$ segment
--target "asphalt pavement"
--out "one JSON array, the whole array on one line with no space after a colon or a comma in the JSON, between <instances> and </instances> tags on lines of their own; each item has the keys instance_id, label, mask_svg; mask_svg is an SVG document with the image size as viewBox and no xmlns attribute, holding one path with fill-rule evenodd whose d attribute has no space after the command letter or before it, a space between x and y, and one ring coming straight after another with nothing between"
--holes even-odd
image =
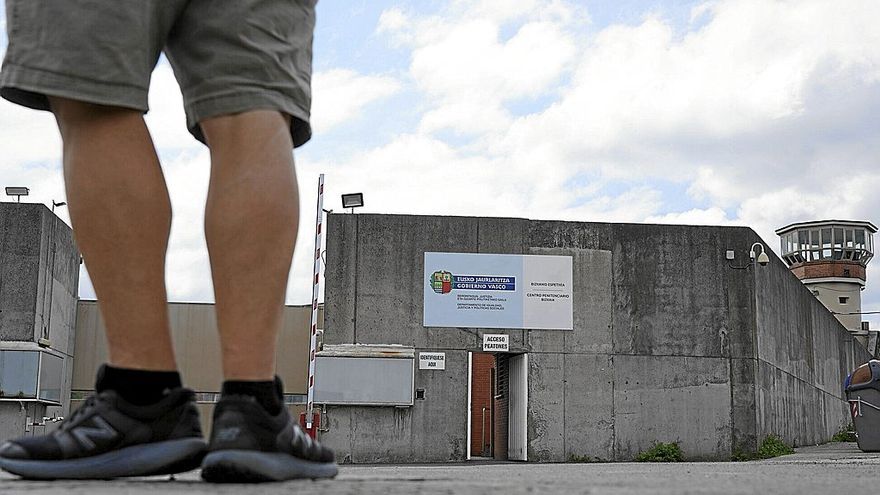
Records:
<instances>
[{"instance_id":1,"label":"asphalt pavement","mask_svg":"<svg viewBox=\"0 0 880 495\"><path fill-rule=\"evenodd\" d=\"M308 480L256 485L213 485L200 481L197 470L171 479L167 477L142 478L123 481L53 482L24 481L7 474L0 475L0 494L58 494L71 495L162 494L213 495L244 493L250 495L299 493L318 494L461 494L484 493L525 494L725 494L825 494L842 495L875 493L880 487L880 453L861 453L854 443L834 443L798 449L795 454L764 461L680 463L601 463L579 464L485 463L477 462L464 464L341 466L339 476L333 480L314 481Z\"/></svg>"}]
</instances>

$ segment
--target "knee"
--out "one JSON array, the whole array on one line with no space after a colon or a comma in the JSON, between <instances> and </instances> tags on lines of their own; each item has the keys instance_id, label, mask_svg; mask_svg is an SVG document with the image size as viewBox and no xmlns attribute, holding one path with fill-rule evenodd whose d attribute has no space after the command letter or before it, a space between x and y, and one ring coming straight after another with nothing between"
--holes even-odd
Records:
<instances>
[{"instance_id":1,"label":"knee","mask_svg":"<svg viewBox=\"0 0 880 495\"><path fill-rule=\"evenodd\" d=\"M272 110L256 110L214 117L203 120L200 125L208 145L211 149L221 148L225 144L240 146L247 143L256 144L275 138L285 141L290 141L290 133L291 117L278 111ZM292 142L287 147L292 149Z\"/></svg>"},{"instance_id":2,"label":"knee","mask_svg":"<svg viewBox=\"0 0 880 495\"><path fill-rule=\"evenodd\" d=\"M95 104L66 98L49 96L50 108L55 116L62 134L78 127L93 125L103 123L118 123L120 119L143 119L141 110Z\"/></svg>"}]
</instances>

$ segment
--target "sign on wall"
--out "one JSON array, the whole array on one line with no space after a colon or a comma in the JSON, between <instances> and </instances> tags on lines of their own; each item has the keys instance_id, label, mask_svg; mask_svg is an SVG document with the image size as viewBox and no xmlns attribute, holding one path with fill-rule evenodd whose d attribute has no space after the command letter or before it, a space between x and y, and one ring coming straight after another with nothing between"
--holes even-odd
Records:
<instances>
[{"instance_id":1,"label":"sign on wall","mask_svg":"<svg viewBox=\"0 0 880 495\"><path fill-rule=\"evenodd\" d=\"M425 285L423 325L427 327L462 327L572 330L573 325L572 300L572 258L568 256L514 255L447 253L426 252L424 268Z\"/></svg>"},{"instance_id":2,"label":"sign on wall","mask_svg":"<svg viewBox=\"0 0 880 495\"><path fill-rule=\"evenodd\" d=\"M445 370L445 353L429 352L419 352L419 370Z\"/></svg>"},{"instance_id":3,"label":"sign on wall","mask_svg":"<svg viewBox=\"0 0 880 495\"><path fill-rule=\"evenodd\" d=\"M485 352L509 352L509 337L505 334L483 334L483 341L482 350Z\"/></svg>"}]
</instances>

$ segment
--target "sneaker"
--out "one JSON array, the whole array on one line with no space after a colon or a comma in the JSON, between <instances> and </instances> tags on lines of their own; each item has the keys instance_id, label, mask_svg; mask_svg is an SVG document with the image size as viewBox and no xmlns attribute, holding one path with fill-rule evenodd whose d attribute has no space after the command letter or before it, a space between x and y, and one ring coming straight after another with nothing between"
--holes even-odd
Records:
<instances>
[{"instance_id":1,"label":"sneaker","mask_svg":"<svg viewBox=\"0 0 880 495\"><path fill-rule=\"evenodd\" d=\"M47 435L21 438L5 442L0 448L0 468L25 478L34 479L105 479L121 477L171 474L188 471L197 468L205 454L206 444L202 436L193 392L183 387L168 392L164 398L156 404L145 406L133 405L123 400L115 391L106 390L91 396L55 431Z\"/></svg>"},{"instance_id":2,"label":"sneaker","mask_svg":"<svg viewBox=\"0 0 880 495\"><path fill-rule=\"evenodd\" d=\"M268 413L253 397L242 395L221 396L216 406L213 418L213 428L207 454L202 464L202 478L208 482L229 483L278 481L302 478L334 478L338 471L333 451L312 440L293 419L285 407L275 416ZM280 380L276 379L276 389L281 390Z\"/></svg>"}]
</instances>

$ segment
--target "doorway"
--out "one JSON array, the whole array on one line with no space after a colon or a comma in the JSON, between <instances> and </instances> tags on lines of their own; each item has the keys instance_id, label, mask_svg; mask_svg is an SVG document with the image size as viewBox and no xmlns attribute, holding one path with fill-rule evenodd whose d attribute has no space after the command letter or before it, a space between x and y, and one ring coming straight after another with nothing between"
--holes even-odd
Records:
<instances>
[{"instance_id":1,"label":"doorway","mask_svg":"<svg viewBox=\"0 0 880 495\"><path fill-rule=\"evenodd\" d=\"M528 394L527 389L528 359L526 354L489 353L471 352L468 361L468 447L467 460L526 460L527 444L526 421Z\"/></svg>"}]
</instances>

